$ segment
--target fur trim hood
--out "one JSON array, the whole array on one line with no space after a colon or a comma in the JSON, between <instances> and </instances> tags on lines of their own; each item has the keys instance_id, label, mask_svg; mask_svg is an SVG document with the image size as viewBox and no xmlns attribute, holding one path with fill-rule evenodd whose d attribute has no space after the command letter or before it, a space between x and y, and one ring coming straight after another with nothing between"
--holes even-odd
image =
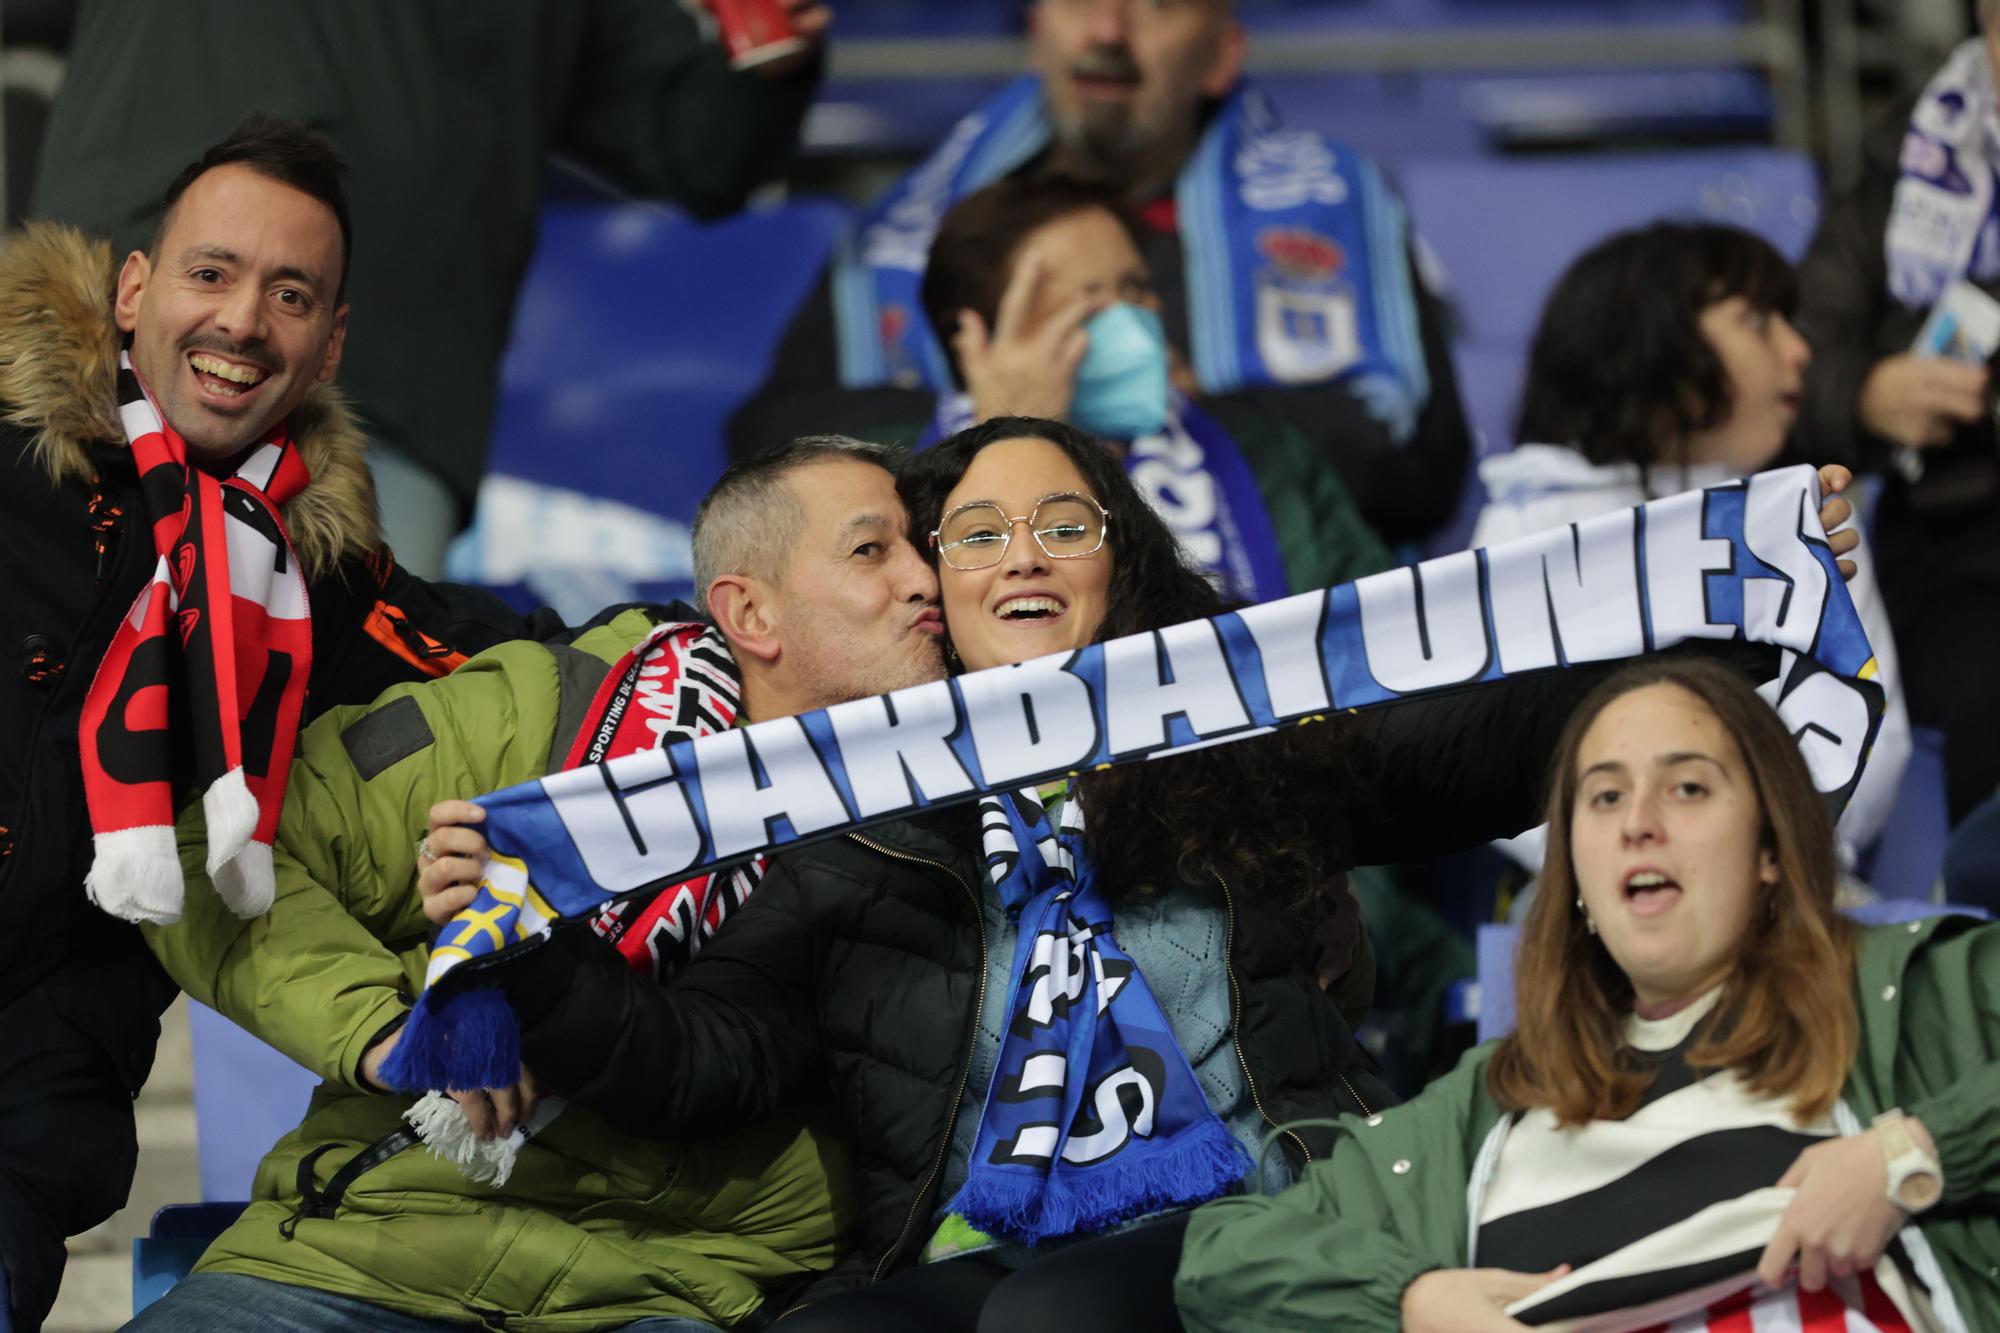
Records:
<instances>
[{"instance_id":1,"label":"fur trim hood","mask_svg":"<svg viewBox=\"0 0 2000 1333\"><path fill-rule=\"evenodd\" d=\"M0 409L7 423L36 433L27 450L54 484L93 479L92 450L128 448L118 412L117 369L121 338L111 316L116 273L109 243L57 224L37 221L8 236L0 248ZM310 486L282 507L282 518L308 581L330 572L340 560L373 551L381 542L375 490L364 459L366 437L341 395L327 385L315 386L290 416L292 433L311 476Z\"/></svg>"}]
</instances>

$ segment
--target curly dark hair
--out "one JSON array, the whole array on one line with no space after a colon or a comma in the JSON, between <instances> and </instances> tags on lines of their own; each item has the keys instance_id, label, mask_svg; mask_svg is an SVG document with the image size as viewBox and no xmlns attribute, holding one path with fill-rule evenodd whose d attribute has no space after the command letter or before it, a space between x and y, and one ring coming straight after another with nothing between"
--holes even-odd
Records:
<instances>
[{"instance_id":1,"label":"curly dark hair","mask_svg":"<svg viewBox=\"0 0 2000 1333\"><path fill-rule=\"evenodd\" d=\"M1172 850L1174 870L1192 882L1216 873L1254 892L1286 892L1289 904L1306 919L1337 909L1351 855L1339 802L1357 768L1346 729L1326 725L1283 730L1269 737L1213 748L1164 762L1128 764L1079 780L1089 842L1113 899L1158 884L1164 847ZM1235 606L1185 560L1177 541L1101 443L1065 422L1004 416L968 428L909 460L898 477L914 541L925 550L942 516L946 498L981 450L997 442L1027 438L1047 441L1070 459L1112 519L1105 553L1113 561L1104 616L1092 640L1098 642L1216 615Z\"/></svg>"},{"instance_id":2,"label":"curly dark hair","mask_svg":"<svg viewBox=\"0 0 2000 1333\"><path fill-rule=\"evenodd\" d=\"M1518 441L1573 446L1593 463L1685 466L1689 438L1722 422L1731 410L1731 389L1723 366L1698 325L1705 308L1736 295L1763 311L1790 316L1797 305L1797 283L1791 264L1761 237L1739 228L1705 223L1660 222L1604 239L1572 263L1547 297L1533 341L1517 429Z\"/></svg>"}]
</instances>

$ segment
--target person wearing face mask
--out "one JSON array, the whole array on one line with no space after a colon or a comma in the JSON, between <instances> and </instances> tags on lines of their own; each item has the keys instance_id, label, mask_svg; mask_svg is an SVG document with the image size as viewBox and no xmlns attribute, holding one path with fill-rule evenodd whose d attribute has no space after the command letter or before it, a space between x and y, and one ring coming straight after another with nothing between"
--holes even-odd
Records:
<instances>
[{"instance_id":1,"label":"person wearing face mask","mask_svg":"<svg viewBox=\"0 0 2000 1333\"><path fill-rule=\"evenodd\" d=\"M1940 1333L2000 1328L2000 1127L2000 928L1960 916L1860 930L1837 913L1831 830L1797 742L1744 680L1708 661L1656 657L1623 669L1582 703L1564 734L1549 778L1550 865L1525 927L1516 973L1518 1031L1476 1051L1412 1102L1371 1118L1343 1117L1334 1148L1277 1197L1223 1199L1193 1215L1175 1291L1186 1325L1203 1333L1283 1327L1418 1333L1518 1333L1530 1327L1702 1330L1788 1328Z\"/></svg>"},{"instance_id":2,"label":"person wearing face mask","mask_svg":"<svg viewBox=\"0 0 2000 1333\"><path fill-rule=\"evenodd\" d=\"M1137 246L1158 285L1156 306L1165 341L1189 354L1178 388L1222 419L1238 405L1287 425L1342 476L1367 522L1390 544L1421 541L1454 514L1471 455L1440 300L1427 286L1405 208L1371 162L1342 143L1285 124L1258 88L1241 75L1247 39L1229 0L1038 0L1028 8L1030 72L963 118L934 153L857 221L786 333L765 383L731 421L731 453L741 458L804 430L834 429L886 442L915 443L931 418L934 395L954 386L947 352L956 318L933 335L919 289L933 237L951 206L997 181L1072 177L1105 187L1138 219Z\"/></svg>"},{"instance_id":3,"label":"person wearing face mask","mask_svg":"<svg viewBox=\"0 0 2000 1333\"><path fill-rule=\"evenodd\" d=\"M1396 704L1265 737L916 814L778 854L745 909L666 987L635 985L628 970L558 935L499 978L537 1082L642 1137L670 1136L762 1115L806 1096L830 1100L854 1159L862 1210L850 1254L783 1319L788 1333L1065 1327L1148 1330L1176 1327L1169 1286L1190 1207L1221 1195L1292 1177L1328 1146L1307 1120L1337 1112L1375 1113L1392 1100L1351 1032L1359 919L1342 871L1468 845L1531 821L1535 781L1572 706L1609 665L1585 665ZM915 456L898 480L915 537L933 551L946 626L958 665L977 672L1215 615L1228 605L1100 443L1063 421L996 417ZM1115 1168L1083 1177L1053 1167L1052 1126L1032 1114L1056 1085L1094 1115L1073 1121L1061 1161ZM1067 932L1053 911L1070 881L1089 934ZM1092 975L1116 979L1095 1005L1059 999ZM987 1168L1036 1159L1044 1185ZM1762 649L1712 645L1755 669L1771 665Z\"/></svg>"},{"instance_id":4,"label":"person wearing face mask","mask_svg":"<svg viewBox=\"0 0 2000 1333\"><path fill-rule=\"evenodd\" d=\"M926 316L948 354L957 391L940 395L933 431L938 439L994 416L1023 415L1066 420L1107 443L1194 563L1235 596L1252 603L1344 582L1389 567L1391 555L1359 513L1339 473L1295 426L1250 404L1219 400L1203 406L1184 357L1168 344L1138 227L1109 190L1072 180L1011 177L970 195L947 212L933 241L921 291Z\"/></svg>"},{"instance_id":5,"label":"person wearing face mask","mask_svg":"<svg viewBox=\"0 0 2000 1333\"><path fill-rule=\"evenodd\" d=\"M1760 236L1731 226L1663 222L1610 236L1574 261L1550 292L1533 339L1514 451L1482 460L1479 473L1491 498L1477 518L1471 545L1482 546L1762 470L1774 464L1797 417L1811 350L1790 323L1800 289L1790 264ZM1838 832L1849 854L1871 844L1889 817L1912 747L1898 652L1865 540L1851 554L1857 570L1847 586L1879 660L1886 710L1861 783L1840 819ZM1541 864L1539 840L1521 849L1531 866Z\"/></svg>"}]
</instances>

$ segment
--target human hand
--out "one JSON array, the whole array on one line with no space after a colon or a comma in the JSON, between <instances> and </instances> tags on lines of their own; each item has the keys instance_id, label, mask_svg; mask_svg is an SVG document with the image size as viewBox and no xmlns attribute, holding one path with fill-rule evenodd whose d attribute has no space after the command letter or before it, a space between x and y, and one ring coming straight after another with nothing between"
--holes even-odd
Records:
<instances>
[{"instance_id":1,"label":"human hand","mask_svg":"<svg viewBox=\"0 0 2000 1333\"><path fill-rule=\"evenodd\" d=\"M1878 362L1864 380L1856 403L1860 422L1872 433L1895 443L1918 448L1947 444L1959 424L1977 421L1987 412L1986 393L1989 376L1987 368L1939 357L1924 357L1905 352Z\"/></svg>"},{"instance_id":2,"label":"human hand","mask_svg":"<svg viewBox=\"0 0 2000 1333\"><path fill-rule=\"evenodd\" d=\"M1088 348L1088 333L1081 327L1092 311L1092 300L1084 296L1037 320L1036 310L1045 272L1045 260L1032 249L1020 258L999 304L991 332L976 312L964 309L952 341L979 422L998 416L1017 415L1059 419L1068 413L1073 395L1076 370Z\"/></svg>"},{"instance_id":3,"label":"human hand","mask_svg":"<svg viewBox=\"0 0 2000 1333\"><path fill-rule=\"evenodd\" d=\"M1844 1277L1873 1267L1909 1215L1887 1197L1887 1159L1878 1129L1857 1135L1832 1139L1804 1150L1777 1184L1797 1192L1758 1264L1758 1277L1770 1287L1780 1287L1796 1256L1799 1286L1810 1293L1822 1290L1830 1277ZM1905 1124L1925 1147L1930 1143L1919 1122L1906 1117Z\"/></svg>"},{"instance_id":4,"label":"human hand","mask_svg":"<svg viewBox=\"0 0 2000 1333\"><path fill-rule=\"evenodd\" d=\"M428 813L429 827L424 846L426 850L419 855L418 880L424 914L433 925L442 926L473 900L489 853L488 845L480 832L464 826L484 822L485 810L469 801L449 800L435 803Z\"/></svg>"},{"instance_id":5,"label":"human hand","mask_svg":"<svg viewBox=\"0 0 2000 1333\"><path fill-rule=\"evenodd\" d=\"M507 1137L529 1120L540 1097L539 1091L529 1070L522 1065L518 1082L511 1087L453 1091L446 1094L460 1106L476 1136L483 1141Z\"/></svg>"},{"instance_id":6,"label":"human hand","mask_svg":"<svg viewBox=\"0 0 2000 1333\"><path fill-rule=\"evenodd\" d=\"M1838 464L1827 464L1817 469L1823 492L1822 506L1819 511L1819 522L1828 535L1829 545L1836 557L1845 556L1858 546L1860 539L1858 531L1851 527L1835 533L1835 528L1849 521L1853 514L1852 505L1841 496L1854 477L1850 470ZM1844 581L1853 579L1857 569L1855 562L1848 559L1837 559L1837 566Z\"/></svg>"},{"instance_id":7,"label":"human hand","mask_svg":"<svg viewBox=\"0 0 2000 1333\"><path fill-rule=\"evenodd\" d=\"M1440 1269L1425 1273L1404 1289L1401 1305L1403 1333L1526 1333L1527 1326L1503 1314L1506 1307L1570 1273L1567 1263L1545 1273L1531 1274L1498 1269Z\"/></svg>"},{"instance_id":8,"label":"human hand","mask_svg":"<svg viewBox=\"0 0 2000 1333\"><path fill-rule=\"evenodd\" d=\"M818 58L834 16L831 8L817 0L782 0L794 32L808 44L804 49L754 66L753 71L761 77L774 80L787 78Z\"/></svg>"},{"instance_id":9,"label":"human hand","mask_svg":"<svg viewBox=\"0 0 2000 1333\"><path fill-rule=\"evenodd\" d=\"M523 1064L518 1082L511 1087L453 1091L446 1094L460 1106L476 1136L483 1140L506 1137L529 1120L541 1095L529 1070ZM368 1049L361 1062L360 1073L365 1085L380 1091L390 1091L380 1076L381 1067L395 1050L404 1029L400 1025Z\"/></svg>"}]
</instances>

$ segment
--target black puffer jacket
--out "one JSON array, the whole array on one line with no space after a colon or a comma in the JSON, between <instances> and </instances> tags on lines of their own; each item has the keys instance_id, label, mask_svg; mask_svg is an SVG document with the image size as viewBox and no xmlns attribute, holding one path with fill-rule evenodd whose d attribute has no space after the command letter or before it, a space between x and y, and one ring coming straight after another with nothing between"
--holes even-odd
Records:
<instances>
[{"instance_id":1,"label":"black puffer jacket","mask_svg":"<svg viewBox=\"0 0 2000 1333\"><path fill-rule=\"evenodd\" d=\"M957 807L834 839L779 856L749 905L668 988L645 983L587 936L562 936L501 972L523 1033L523 1058L543 1087L589 1106L621 1130L642 1136L694 1136L742 1123L797 1097L830 1093L854 1150L862 1215L855 1249L831 1280L873 1280L914 1259L923 1243L967 1070L983 979L979 839L973 807ZM1548 757L1575 700L1611 668L1587 667L1514 680L1360 714L1344 723L1381 777L1349 795L1344 809L1357 862L1376 863L1438 853L1525 828L1538 820L1537 794ZM1310 937L1275 898L1207 884L1229 916L1236 1040L1251 1095L1274 1124L1389 1103L1331 999L1313 983ZM1297 1168L1314 1145L1303 1134L1283 1140Z\"/></svg>"}]
</instances>

